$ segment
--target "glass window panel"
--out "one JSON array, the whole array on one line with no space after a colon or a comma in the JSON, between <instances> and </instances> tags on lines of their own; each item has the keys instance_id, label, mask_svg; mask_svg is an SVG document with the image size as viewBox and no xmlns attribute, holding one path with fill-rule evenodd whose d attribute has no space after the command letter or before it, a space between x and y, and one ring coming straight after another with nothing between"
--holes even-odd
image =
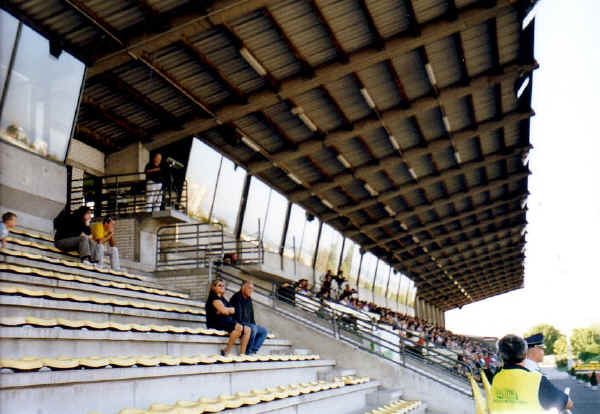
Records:
<instances>
[{"instance_id":1,"label":"glass window panel","mask_svg":"<svg viewBox=\"0 0 600 414\"><path fill-rule=\"evenodd\" d=\"M390 269L389 265L382 260L380 260L377 269L375 281L374 286L375 299L375 303L381 306L385 306L385 292L387 285Z\"/></svg>"},{"instance_id":2,"label":"glass window panel","mask_svg":"<svg viewBox=\"0 0 600 414\"><path fill-rule=\"evenodd\" d=\"M291 211L284 253L288 258L294 258L298 261L308 266L312 266L312 260L316 244L318 232L319 222L316 218L309 222L307 219L306 212L302 207L294 204Z\"/></svg>"},{"instance_id":3,"label":"glass window panel","mask_svg":"<svg viewBox=\"0 0 600 414\"><path fill-rule=\"evenodd\" d=\"M278 253L282 235L288 203L286 198L272 188L269 194L270 200L268 204L268 209L263 228L263 241L265 248Z\"/></svg>"},{"instance_id":4,"label":"glass window panel","mask_svg":"<svg viewBox=\"0 0 600 414\"><path fill-rule=\"evenodd\" d=\"M375 270L377 263L377 257L371 253L364 253L360 274L359 297L362 300L372 301L372 293L371 288L375 274Z\"/></svg>"},{"instance_id":5,"label":"glass window panel","mask_svg":"<svg viewBox=\"0 0 600 414\"><path fill-rule=\"evenodd\" d=\"M85 69L85 64L63 51L58 59L49 54L49 45L47 40L26 26L23 26L4 104L0 118L0 137L13 144L48 158L63 162L65 158L78 102Z\"/></svg>"},{"instance_id":6,"label":"glass window panel","mask_svg":"<svg viewBox=\"0 0 600 414\"><path fill-rule=\"evenodd\" d=\"M270 187L255 177L252 177L247 202L242 230L243 235L250 239L258 239L264 228L264 225L267 214L267 206L269 201Z\"/></svg>"},{"instance_id":7,"label":"glass window panel","mask_svg":"<svg viewBox=\"0 0 600 414\"><path fill-rule=\"evenodd\" d=\"M401 277L399 273L394 273L393 270L390 276L389 285L387 289L387 299L388 307L394 310L398 309L397 305L398 305L396 300Z\"/></svg>"},{"instance_id":8,"label":"glass window panel","mask_svg":"<svg viewBox=\"0 0 600 414\"><path fill-rule=\"evenodd\" d=\"M221 155L198 139L194 137L190 152L186 174L186 178L188 181L188 205L189 215L204 221L208 221L220 164L223 157Z\"/></svg>"},{"instance_id":9,"label":"glass window panel","mask_svg":"<svg viewBox=\"0 0 600 414\"><path fill-rule=\"evenodd\" d=\"M11 55L13 50L14 42L19 22L14 17L2 10L0 10L0 96L2 95L5 83Z\"/></svg>"},{"instance_id":10,"label":"glass window panel","mask_svg":"<svg viewBox=\"0 0 600 414\"><path fill-rule=\"evenodd\" d=\"M358 273L360 262L360 246L350 239L346 237L343 251L342 256L343 257L340 269L353 286L355 285L358 277Z\"/></svg>"},{"instance_id":11,"label":"glass window panel","mask_svg":"<svg viewBox=\"0 0 600 414\"><path fill-rule=\"evenodd\" d=\"M224 227L232 232L236 223L246 172L243 168L237 166L227 158L223 158L223 160L217 186L212 218L212 222L218 222L224 225Z\"/></svg>"},{"instance_id":12,"label":"glass window panel","mask_svg":"<svg viewBox=\"0 0 600 414\"><path fill-rule=\"evenodd\" d=\"M340 233L327 224L324 224L321 235L321 239L319 243L319 249L315 268L317 272L324 273L328 270L336 274L338 270L338 266L342 247L343 237Z\"/></svg>"}]
</instances>

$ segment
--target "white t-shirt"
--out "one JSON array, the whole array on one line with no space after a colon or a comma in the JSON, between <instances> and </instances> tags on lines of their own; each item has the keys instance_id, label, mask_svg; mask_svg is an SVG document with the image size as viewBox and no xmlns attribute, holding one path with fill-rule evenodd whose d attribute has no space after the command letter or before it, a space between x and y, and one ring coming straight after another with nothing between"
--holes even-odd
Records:
<instances>
[{"instance_id":1,"label":"white t-shirt","mask_svg":"<svg viewBox=\"0 0 600 414\"><path fill-rule=\"evenodd\" d=\"M7 226L3 223L0 223L0 239L2 239L6 238L9 234L9 230Z\"/></svg>"},{"instance_id":2,"label":"white t-shirt","mask_svg":"<svg viewBox=\"0 0 600 414\"><path fill-rule=\"evenodd\" d=\"M537 372L541 373L541 371L537 363L534 361L526 358L524 361L525 368L526 368L531 372Z\"/></svg>"}]
</instances>

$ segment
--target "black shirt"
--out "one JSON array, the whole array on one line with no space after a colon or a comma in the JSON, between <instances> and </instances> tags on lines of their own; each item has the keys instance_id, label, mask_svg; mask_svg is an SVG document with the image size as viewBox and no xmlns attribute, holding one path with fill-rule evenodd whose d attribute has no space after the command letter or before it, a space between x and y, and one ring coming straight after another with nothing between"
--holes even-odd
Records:
<instances>
[{"instance_id":1,"label":"black shirt","mask_svg":"<svg viewBox=\"0 0 600 414\"><path fill-rule=\"evenodd\" d=\"M543 374L542 376L539 388L538 397L541 405L544 410L548 410L555 408L562 410L565 408L569 397L553 385ZM520 369L529 372L526 368L519 365L509 365L502 368L505 369Z\"/></svg>"},{"instance_id":2,"label":"black shirt","mask_svg":"<svg viewBox=\"0 0 600 414\"><path fill-rule=\"evenodd\" d=\"M227 318L227 316L219 315L212 301L218 300L222 302L225 307L231 307L227 300L223 297L218 297L212 290L209 294L205 307L206 311L206 324L208 328L217 329L221 329L222 319Z\"/></svg>"},{"instance_id":3,"label":"black shirt","mask_svg":"<svg viewBox=\"0 0 600 414\"><path fill-rule=\"evenodd\" d=\"M89 226L84 223L82 217L71 214L68 217L56 231L55 240L60 240L68 238L80 236L83 233L87 235L91 235L91 230Z\"/></svg>"},{"instance_id":4,"label":"black shirt","mask_svg":"<svg viewBox=\"0 0 600 414\"><path fill-rule=\"evenodd\" d=\"M255 324L253 309L252 298L244 298L240 290L232 296L230 300L230 304L234 307L236 311L234 317L235 320L240 323L246 323Z\"/></svg>"},{"instance_id":5,"label":"black shirt","mask_svg":"<svg viewBox=\"0 0 600 414\"><path fill-rule=\"evenodd\" d=\"M157 183L161 183L163 180L162 166L160 165L157 167L153 162L149 162L145 167L144 171L146 174L146 179L147 181L151 181ZM155 168L159 168L162 170L152 172L148 172L148 170L155 169Z\"/></svg>"}]
</instances>

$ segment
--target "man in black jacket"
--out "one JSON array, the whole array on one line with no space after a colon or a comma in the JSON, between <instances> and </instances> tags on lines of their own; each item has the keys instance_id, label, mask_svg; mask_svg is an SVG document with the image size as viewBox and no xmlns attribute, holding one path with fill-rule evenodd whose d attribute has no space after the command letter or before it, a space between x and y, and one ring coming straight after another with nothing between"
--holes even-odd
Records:
<instances>
[{"instance_id":1,"label":"man in black jacket","mask_svg":"<svg viewBox=\"0 0 600 414\"><path fill-rule=\"evenodd\" d=\"M246 352L248 355L257 353L267 337L267 329L261 326L256 325L254 317L253 306L251 296L253 292L253 282L249 281L243 281L240 291L236 292L231 298L229 302L235 309L234 319L241 324L251 328L251 335Z\"/></svg>"}]
</instances>

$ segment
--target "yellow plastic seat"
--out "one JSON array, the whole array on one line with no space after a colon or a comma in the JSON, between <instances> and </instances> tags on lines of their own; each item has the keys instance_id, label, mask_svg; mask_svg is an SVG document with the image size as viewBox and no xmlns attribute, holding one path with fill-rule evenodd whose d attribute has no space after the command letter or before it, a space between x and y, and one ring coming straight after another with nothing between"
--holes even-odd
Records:
<instances>
[{"instance_id":1,"label":"yellow plastic seat","mask_svg":"<svg viewBox=\"0 0 600 414\"><path fill-rule=\"evenodd\" d=\"M110 365L116 367L132 367L132 366L137 364L138 360L134 357L122 356L113 356L115 357L110 357Z\"/></svg>"},{"instance_id":2,"label":"yellow plastic seat","mask_svg":"<svg viewBox=\"0 0 600 414\"><path fill-rule=\"evenodd\" d=\"M147 413L158 414L178 414L180 413L179 409L180 408L175 405L171 406L172 405L162 404L152 404L147 411Z\"/></svg>"},{"instance_id":3,"label":"yellow plastic seat","mask_svg":"<svg viewBox=\"0 0 600 414\"><path fill-rule=\"evenodd\" d=\"M255 405L261 402L260 398L258 396L253 394L249 392L239 392L235 394L237 397L243 401L244 405Z\"/></svg>"},{"instance_id":4,"label":"yellow plastic seat","mask_svg":"<svg viewBox=\"0 0 600 414\"><path fill-rule=\"evenodd\" d=\"M34 357L23 357L19 359L0 359L0 368L6 368L18 370L36 370L42 368L44 364L42 359Z\"/></svg>"},{"instance_id":5,"label":"yellow plastic seat","mask_svg":"<svg viewBox=\"0 0 600 414\"><path fill-rule=\"evenodd\" d=\"M141 366L151 367L152 366L156 366L160 364L161 362L161 358L157 356L140 356L137 360L137 364Z\"/></svg>"},{"instance_id":6,"label":"yellow plastic seat","mask_svg":"<svg viewBox=\"0 0 600 414\"><path fill-rule=\"evenodd\" d=\"M225 410L225 406L223 402L216 400L218 399L203 398L199 398L198 403L199 407L206 413L216 413Z\"/></svg>"},{"instance_id":7,"label":"yellow plastic seat","mask_svg":"<svg viewBox=\"0 0 600 414\"><path fill-rule=\"evenodd\" d=\"M111 364L111 360L106 357L93 356L89 357L79 358L79 360L80 366L88 368L98 368L105 367Z\"/></svg>"},{"instance_id":8,"label":"yellow plastic seat","mask_svg":"<svg viewBox=\"0 0 600 414\"><path fill-rule=\"evenodd\" d=\"M220 395L217 397L217 401L222 402L227 409L235 409L241 407L243 404L243 399L241 399L234 395Z\"/></svg>"},{"instance_id":9,"label":"yellow plastic seat","mask_svg":"<svg viewBox=\"0 0 600 414\"><path fill-rule=\"evenodd\" d=\"M43 361L44 366L54 369L72 369L77 367L81 364L78 358L57 357L58 358L44 358Z\"/></svg>"}]
</instances>

